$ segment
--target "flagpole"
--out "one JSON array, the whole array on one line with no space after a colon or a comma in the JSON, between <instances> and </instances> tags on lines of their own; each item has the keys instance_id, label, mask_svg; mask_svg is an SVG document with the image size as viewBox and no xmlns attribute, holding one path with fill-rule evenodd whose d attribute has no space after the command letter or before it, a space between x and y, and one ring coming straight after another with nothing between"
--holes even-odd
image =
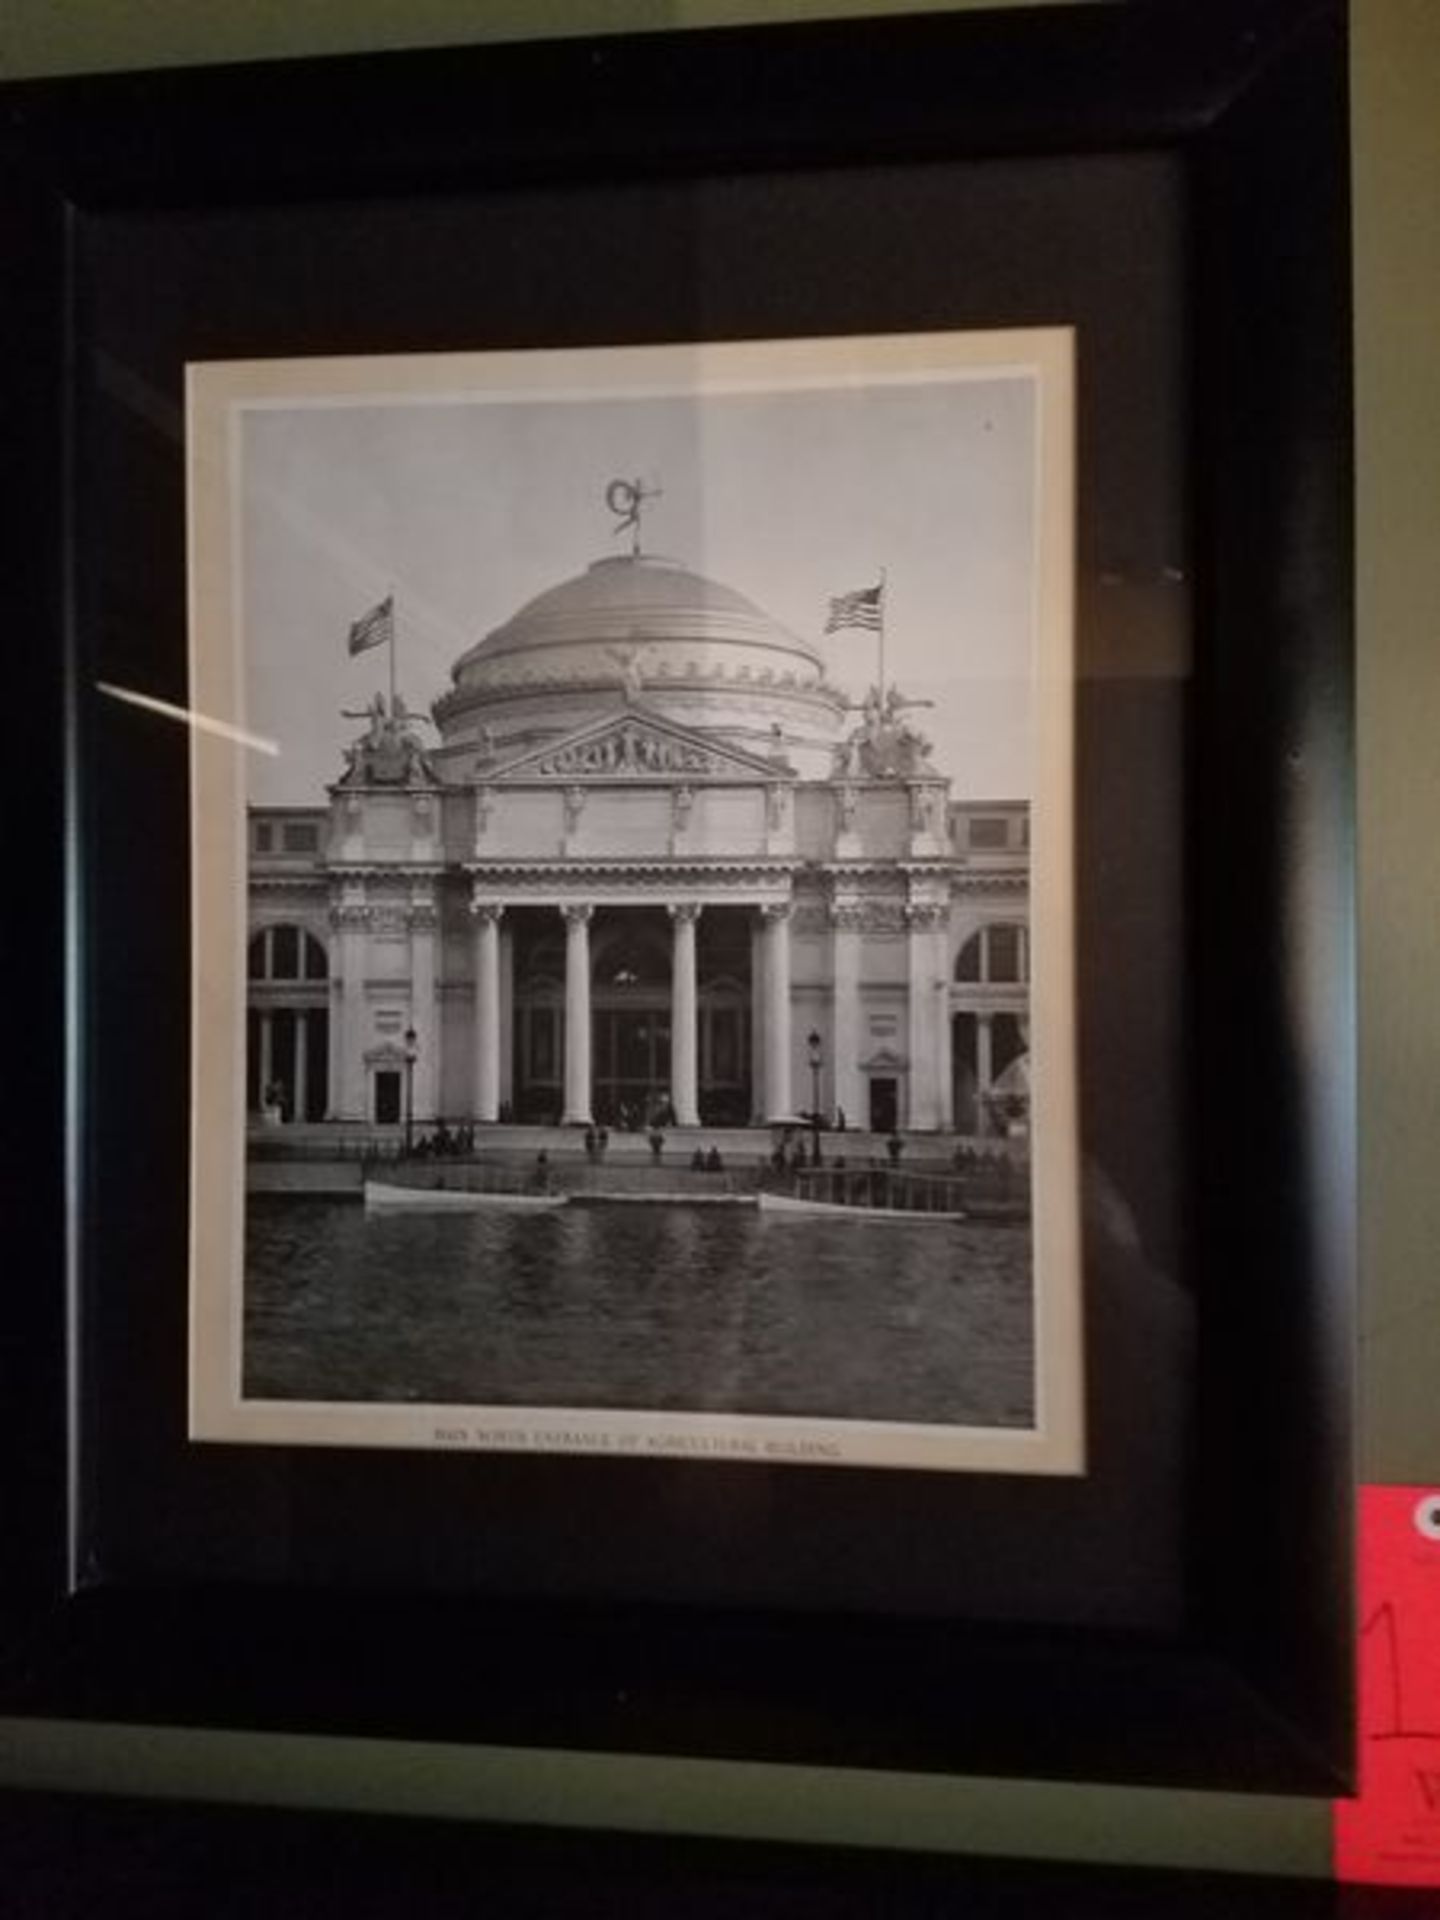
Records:
<instances>
[{"instance_id":1,"label":"flagpole","mask_svg":"<svg viewBox=\"0 0 1440 1920\"><path fill-rule=\"evenodd\" d=\"M391 718L395 718L396 678L396 628L394 598L394 590L392 586L389 596L390 617L387 623L389 644L389 709Z\"/></svg>"},{"instance_id":2,"label":"flagpole","mask_svg":"<svg viewBox=\"0 0 1440 1920\"><path fill-rule=\"evenodd\" d=\"M879 620L877 632L878 638L878 662L880 703L883 709L885 698L885 598L886 571L881 567L877 589Z\"/></svg>"}]
</instances>

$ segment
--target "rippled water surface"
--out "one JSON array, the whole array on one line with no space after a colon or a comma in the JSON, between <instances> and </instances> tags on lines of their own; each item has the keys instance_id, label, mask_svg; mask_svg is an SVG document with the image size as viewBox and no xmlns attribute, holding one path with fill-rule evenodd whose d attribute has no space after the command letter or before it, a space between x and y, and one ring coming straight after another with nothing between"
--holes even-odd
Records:
<instances>
[{"instance_id":1,"label":"rippled water surface","mask_svg":"<svg viewBox=\"0 0 1440 1920\"><path fill-rule=\"evenodd\" d=\"M367 1214L354 1202L252 1197L248 1213L245 1379L246 1397L751 1413L1009 1426L1030 1425L1033 1405L1030 1231L1025 1226L911 1225L767 1218L747 1209L664 1207L571 1208L545 1213Z\"/></svg>"}]
</instances>

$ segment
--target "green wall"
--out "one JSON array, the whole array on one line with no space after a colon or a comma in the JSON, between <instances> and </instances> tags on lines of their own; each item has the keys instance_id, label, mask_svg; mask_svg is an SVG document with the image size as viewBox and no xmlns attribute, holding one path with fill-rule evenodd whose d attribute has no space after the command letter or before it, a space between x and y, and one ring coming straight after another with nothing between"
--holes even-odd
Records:
<instances>
[{"instance_id":1,"label":"green wall","mask_svg":"<svg viewBox=\"0 0 1440 1920\"><path fill-rule=\"evenodd\" d=\"M1354 0L1353 34L1359 655L1363 1473L1374 1481L1440 1480L1440 1166L1440 657L1440 7L1435 0ZM410 1744L0 1721L0 1782L511 1820L1316 1874L1328 1869L1328 1816L1323 1804L1294 1800ZM785 0L327 0L8 0L0 34L0 78L511 37L899 11L880 0Z\"/></svg>"},{"instance_id":2,"label":"green wall","mask_svg":"<svg viewBox=\"0 0 1440 1920\"><path fill-rule=\"evenodd\" d=\"M862 16L889 12L962 11L965 0L909 0L889 6L882 0L57 0L7 0L0 30L0 78L405 48L500 40ZM994 7L1031 4L1034 0L988 0Z\"/></svg>"}]
</instances>

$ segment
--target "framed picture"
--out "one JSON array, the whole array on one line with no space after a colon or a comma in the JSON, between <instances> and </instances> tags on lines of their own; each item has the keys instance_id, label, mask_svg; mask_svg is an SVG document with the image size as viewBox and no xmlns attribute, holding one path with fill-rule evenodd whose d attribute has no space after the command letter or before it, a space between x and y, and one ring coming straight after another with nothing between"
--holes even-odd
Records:
<instances>
[{"instance_id":1,"label":"framed picture","mask_svg":"<svg viewBox=\"0 0 1440 1920\"><path fill-rule=\"evenodd\" d=\"M30 482L13 523L25 711L49 750L25 759L41 967L15 989L35 1038L17 1052L16 1141L40 1241L14 1315L15 1618L30 1648L15 1710L1328 1793L1347 1772L1352 1221L1348 366L1343 15L1329 4L1237 5L1188 21L1108 7L596 41L8 90L6 421Z\"/></svg>"},{"instance_id":2,"label":"framed picture","mask_svg":"<svg viewBox=\"0 0 1440 1920\"><path fill-rule=\"evenodd\" d=\"M212 365L189 369L195 979L191 1434L198 1439L390 1444L764 1462L1074 1472L1082 1467L1071 861L1073 410L1069 335L1039 331ZM834 592L866 527L887 556L863 585ZM482 582L494 629L476 642L465 603ZM703 572L656 549L666 519ZM672 482L623 477L630 446Z\"/></svg>"}]
</instances>

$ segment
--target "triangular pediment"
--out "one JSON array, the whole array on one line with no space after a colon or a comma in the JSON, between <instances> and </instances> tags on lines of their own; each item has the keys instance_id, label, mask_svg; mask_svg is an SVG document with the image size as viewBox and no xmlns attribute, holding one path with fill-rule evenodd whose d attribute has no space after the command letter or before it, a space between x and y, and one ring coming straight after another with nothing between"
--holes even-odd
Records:
<instances>
[{"instance_id":1,"label":"triangular pediment","mask_svg":"<svg viewBox=\"0 0 1440 1920\"><path fill-rule=\"evenodd\" d=\"M505 763L487 776L487 784L541 780L597 782L640 780L724 781L767 782L794 780L795 773L788 763L766 759L717 742L712 737L687 729L641 705L630 705Z\"/></svg>"}]
</instances>

